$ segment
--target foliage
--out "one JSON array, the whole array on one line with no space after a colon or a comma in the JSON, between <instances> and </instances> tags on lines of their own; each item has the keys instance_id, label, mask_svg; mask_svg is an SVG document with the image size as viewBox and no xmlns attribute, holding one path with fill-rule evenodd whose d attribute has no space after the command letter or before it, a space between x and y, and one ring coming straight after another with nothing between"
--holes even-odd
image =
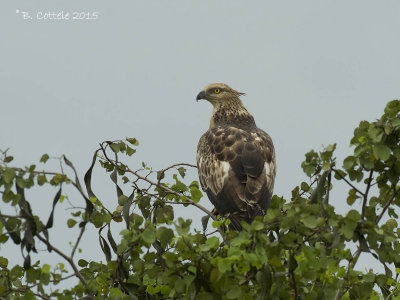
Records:
<instances>
[{"instance_id":1,"label":"foliage","mask_svg":"<svg viewBox=\"0 0 400 300\"><path fill-rule=\"evenodd\" d=\"M373 122L362 121L355 131L351 142L354 152L344 159L342 167L338 166L334 155L335 145L326 146L321 152L309 151L302 166L310 181L293 188L290 201L275 195L265 216L259 216L250 224L244 223L242 232L228 231L228 221L217 217L198 203L202 195L197 181L185 183L186 168L195 166L180 163L156 172L144 164L140 170L132 170L121 160L134 154L139 142L131 137L123 141L107 141L95 152L91 165L84 177L84 188L80 183L73 164L64 156L59 159L64 166L60 172L39 171L37 165L21 168L10 166L14 157L3 151L0 167L0 188L3 204L13 208L16 212L13 216L0 211L0 243L14 243L21 246L24 261L19 265L10 266L6 257L0 256L0 297L32 299L72 299L86 297L90 299L340 299L400 299L398 276L400 269L400 234L397 211L400 204L399 184L400 172L400 101L395 100L388 103L381 118ZM70 253L57 248L48 237L53 225L55 208L65 196L62 192L65 185L71 185L80 192L85 208L75 208L66 222L67 228L78 227L79 233ZM108 173L117 191L114 210L107 209L92 190L92 172L97 160ZM53 199L52 210L47 220L40 219L34 212L26 195L33 186L57 186L57 192ZM106 261L95 261L83 249L80 260L75 257L78 246L88 226L98 229L100 246ZM333 184L337 181L345 182L349 189L346 201L350 208L345 215L337 214L331 203ZM202 229L191 229L191 219L174 216L175 205L193 205L205 214ZM57 253L61 260L55 267L39 261L32 263L38 242L47 246L48 251ZM357 260L363 252L382 265L384 274L368 268L363 271L356 270ZM60 282L71 277L77 278L77 284L62 290L57 288ZM117 222L125 225L119 237L113 236L111 229ZM66 166L75 173L72 178L62 171ZM44 154L39 161L46 164L50 156ZM209 217L214 219L211 230L206 222ZM172 183L166 180L172 173Z\"/></svg>"}]
</instances>

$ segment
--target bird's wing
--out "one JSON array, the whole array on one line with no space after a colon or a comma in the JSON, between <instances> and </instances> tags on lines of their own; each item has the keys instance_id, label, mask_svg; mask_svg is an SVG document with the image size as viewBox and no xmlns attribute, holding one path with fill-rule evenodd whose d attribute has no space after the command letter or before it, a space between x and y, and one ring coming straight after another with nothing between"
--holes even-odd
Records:
<instances>
[{"instance_id":1,"label":"bird's wing","mask_svg":"<svg viewBox=\"0 0 400 300\"><path fill-rule=\"evenodd\" d=\"M234 127L217 126L208 130L200 139L198 148L197 159L200 183L220 215L231 218L233 228L240 229L240 219L249 222L257 215L263 214L267 208L272 194L275 172L275 161L273 144L270 137L264 131L257 129L250 132Z\"/></svg>"}]
</instances>

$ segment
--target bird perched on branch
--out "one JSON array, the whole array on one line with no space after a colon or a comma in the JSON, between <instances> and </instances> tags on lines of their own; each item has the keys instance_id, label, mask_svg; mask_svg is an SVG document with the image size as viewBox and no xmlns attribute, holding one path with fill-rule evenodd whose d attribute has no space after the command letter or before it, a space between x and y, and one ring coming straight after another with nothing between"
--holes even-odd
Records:
<instances>
[{"instance_id":1,"label":"bird perched on branch","mask_svg":"<svg viewBox=\"0 0 400 300\"><path fill-rule=\"evenodd\" d=\"M243 105L239 97L245 94L236 91L224 83L213 83L205 87L197 96L196 100L205 99L214 106L209 128L199 140L197 152L197 163L200 182L203 189L219 214L231 220L230 229L241 230L240 221L250 222L258 215L264 215L269 205L273 190L276 168L274 147L270 136L265 132L257 127L253 117Z\"/></svg>"}]
</instances>

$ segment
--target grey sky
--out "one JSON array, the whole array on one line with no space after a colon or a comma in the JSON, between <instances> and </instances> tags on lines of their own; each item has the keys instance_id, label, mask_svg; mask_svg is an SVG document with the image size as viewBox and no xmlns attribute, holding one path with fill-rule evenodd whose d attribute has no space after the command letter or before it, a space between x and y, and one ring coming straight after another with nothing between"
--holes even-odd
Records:
<instances>
[{"instance_id":1,"label":"grey sky","mask_svg":"<svg viewBox=\"0 0 400 300\"><path fill-rule=\"evenodd\" d=\"M278 170L274 193L288 197L293 187L306 179L299 166L308 150L337 142L339 159L349 153L349 140L356 125L363 119L372 120L380 116L387 101L399 97L400 69L400 1L190 1L25 1L3 0L0 4L0 149L10 148L18 164L30 164L38 161L43 152L53 156L64 154L75 164L82 175L89 165L92 154L102 140L137 136L140 142L139 153L130 160L132 168L145 161L157 169L179 162L194 163L198 138L207 128L212 109L210 103L194 101L197 94L208 82L224 82L248 95L242 99L260 127L271 135L276 146ZM99 20L36 20L37 12L97 12ZM110 208L114 208L113 187L100 171L98 186ZM345 198L333 199L339 210L346 210ZM21 11L30 13L33 19L24 21ZM197 178L192 171L188 179Z\"/></svg>"}]
</instances>

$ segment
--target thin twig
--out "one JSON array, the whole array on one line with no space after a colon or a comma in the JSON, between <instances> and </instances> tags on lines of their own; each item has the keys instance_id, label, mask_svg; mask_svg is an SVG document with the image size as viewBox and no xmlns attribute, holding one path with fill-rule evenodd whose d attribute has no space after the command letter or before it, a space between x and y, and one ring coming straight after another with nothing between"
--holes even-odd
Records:
<instances>
[{"instance_id":1,"label":"thin twig","mask_svg":"<svg viewBox=\"0 0 400 300\"><path fill-rule=\"evenodd\" d=\"M338 174L338 176L342 179L357 192L361 195L364 196L364 193L363 193L358 189L349 181L337 171L337 169L332 168L332 170L336 173L334 174Z\"/></svg>"},{"instance_id":2,"label":"thin twig","mask_svg":"<svg viewBox=\"0 0 400 300\"><path fill-rule=\"evenodd\" d=\"M345 277L342 282L341 285L336 294L334 300L338 300L347 292L348 288L344 288L344 285L349 275L351 269L352 270L354 268L357 262L362 251L360 246L359 245L356 251L353 255L349 262L349 263Z\"/></svg>"},{"instance_id":3,"label":"thin twig","mask_svg":"<svg viewBox=\"0 0 400 300\"><path fill-rule=\"evenodd\" d=\"M361 245L359 245L356 251L353 255L349 263L345 278L343 280L340 287L337 292L334 299L338 300L347 292L348 288L344 288L345 281L346 281L349 275L350 271L350 270L354 269L355 266L362 252ZM398 189L387 202L379 215L376 219L375 222L377 226L379 222L385 213L400 191L400 189ZM366 189L363 200L362 215L361 214L362 218L363 219L365 215L365 209L367 202L368 195L371 185L373 170L371 170L369 177L368 183ZM396 188L394 185L393 187L394 191Z\"/></svg>"},{"instance_id":4,"label":"thin twig","mask_svg":"<svg viewBox=\"0 0 400 300\"><path fill-rule=\"evenodd\" d=\"M23 216L15 215L9 215L0 213L0 217L11 218L23 218Z\"/></svg>"},{"instance_id":5,"label":"thin twig","mask_svg":"<svg viewBox=\"0 0 400 300\"><path fill-rule=\"evenodd\" d=\"M373 173L373 170L371 170L369 176L367 185L366 190L363 196L362 210L361 215L361 219L362 221L365 217L367 203L368 199L368 195L371 185Z\"/></svg>"},{"instance_id":6,"label":"thin twig","mask_svg":"<svg viewBox=\"0 0 400 300\"><path fill-rule=\"evenodd\" d=\"M74 256L79 243L80 243L80 241L82 237L85 230L86 224L88 223L84 222L81 228L79 235L73 248L70 256L72 260Z\"/></svg>"},{"instance_id":7,"label":"thin twig","mask_svg":"<svg viewBox=\"0 0 400 300\"><path fill-rule=\"evenodd\" d=\"M63 278L57 279L49 280L49 283L54 283L58 282L57 283L68 279L76 276L75 274L71 274L65 277L61 277ZM27 289L31 289L39 285L41 282L27 286L26 287Z\"/></svg>"},{"instance_id":8,"label":"thin twig","mask_svg":"<svg viewBox=\"0 0 400 300\"><path fill-rule=\"evenodd\" d=\"M297 288L297 285L294 272L292 271L294 270L289 270L290 276L292 281L294 292L294 298L295 300L299 299ZM290 258L291 260L295 258L291 256L293 255L292 251L290 251L290 252Z\"/></svg>"},{"instance_id":9,"label":"thin twig","mask_svg":"<svg viewBox=\"0 0 400 300\"><path fill-rule=\"evenodd\" d=\"M149 183L150 184L154 186L162 189L170 194L171 194L181 197L179 196L184 196L183 194L176 192L164 185L155 182L141 175L137 172L132 170L126 166L124 166L125 168L124 170L134 175L138 178ZM200 209L211 217L215 220L215 216L207 209L201 205L192 200L190 197L185 196L185 199L190 203L186 203L186 204L190 204ZM118 166L115 161L109 158L105 152L105 150L102 146L103 153L107 161L118 167ZM120 162L119 165L121 166Z\"/></svg>"},{"instance_id":10,"label":"thin twig","mask_svg":"<svg viewBox=\"0 0 400 300\"><path fill-rule=\"evenodd\" d=\"M42 175L40 174L51 175L57 175L62 174L66 175L66 174L58 172L41 171L29 171L22 169L24 168L19 168L16 167L12 168L12 169L19 172L30 173L32 173L36 175Z\"/></svg>"},{"instance_id":11,"label":"thin twig","mask_svg":"<svg viewBox=\"0 0 400 300\"><path fill-rule=\"evenodd\" d=\"M138 174L134 171L128 168L127 167L126 171L131 173L143 180L146 181L154 186L161 188L165 191L171 194L173 194L177 196L185 196L185 199L190 203L182 203L185 204L190 204L200 209L211 217L215 220L215 216L207 209L201 205L194 201L190 198L180 193L174 191L166 186L162 185L163 184L158 184L154 182L149 179L142 176Z\"/></svg>"},{"instance_id":12,"label":"thin twig","mask_svg":"<svg viewBox=\"0 0 400 300\"><path fill-rule=\"evenodd\" d=\"M178 166L188 166L193 168L197 168L197 166L192 164L186 163L178 163L174 164L164 169L160 170L160 172L166 172L168 170Z\"/></svg>"},{"instance_id":13,"label":"thin twig","mask_svg":"<svg viewBox=\"0 0 400 300\"><path fill-rule=\"evenodd\" d=\"M386 211L395 199L399 192L400 192L400 187L393 195L388 201L383 208L381 212L377 218L376 219L376 223L377 225L382 218ZM393 185L394 190L396 189L395 185L394 187Z\"/></svg>"},{"instance_id":14,"label":"thin twig","mask_svg":"<svg viewBox=\"0 0 400 300\"><path fill-rule=\"evenodd\" d=\"M52 299L51 298L41 295L43 294L36 293L32 291L31 290L28 286L27 288L20 288L18 289L12 288L8 291L14 292L21 293L25 294L26 292L31 291L33 295L42 299L48 300Z\"/></svg>"},{"instance_id":15,"label":"thin twig","mask_svg":"<svg viewBox=\"0 0 400 300\"><path fill-rule=\"evenodd\" d=\"M61 173L59 172L38 171L28 171L21 168L12 168L16 171L27 173L31 173L37 175L42 175L40 174L49 175L57 175L61 174L64 175L68 176L66 178L68 181L67 183L71 183L81 194L84 198L88 198L84 195L79 185L69 178L68 175L62 171Z\"/></svg>"},{"instance_id":16,"label":"thin twig","mask_svg":"<svg viewBox=\"0 0 400 300\"><path fill-rule=\"evenodd\" d=\"M72 258L67 256L66 254L62 252L57 248L52 245L47 239L43 237L39 234L35 235L52 250L62 257L69 263L73 270L75 274L79 279L85 287L87 290L88 288L88 284L79 271Z\"/></svg>"},{"instance_id":17,"label":"thin twig","mask_svg":"<svg viewBox=\"0 0 400 300\"><path fill-rule=\"evenodd\" d=\"M194 206L198 208L204 212L208 215L214 220L216 220L216 216L210 211L187 196L180 193L174 191L167 186L163 185L159 182L154 182L147 177L151 174L150 173L145 176L140 175L137 171L131 170L129 167L109 158L106 152L106 147L107 149L108 143L104 148L102 143L101 145L101 149L103 153L105 160L112 164L116 167L123 167L124 171L132 174L138 178L148 183L152 186L157 187L162 189L166 192L180 197L184 195L186 202L182 202L182 204L189 204ZM225 236L221 228L217 228L217 229L225 241ZM186 164L192 166L194 165ZM175 203L178 204L179 202Z\"/></svg>"}]
</instances>

